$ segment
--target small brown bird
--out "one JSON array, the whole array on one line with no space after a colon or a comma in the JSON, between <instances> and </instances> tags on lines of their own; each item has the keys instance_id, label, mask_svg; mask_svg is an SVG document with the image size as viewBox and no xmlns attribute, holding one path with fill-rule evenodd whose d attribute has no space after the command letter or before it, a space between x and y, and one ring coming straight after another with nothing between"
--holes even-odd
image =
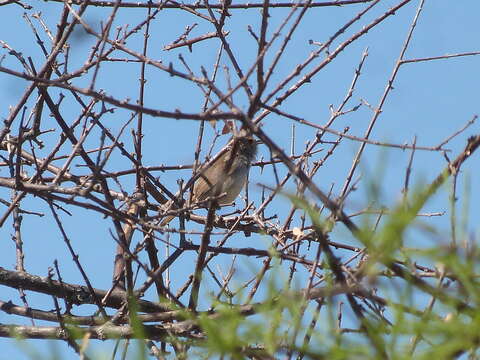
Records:
<instances>
[{"instance_id":1,"label":"small brown bird","mask_svg":"<svg viewBox=\"0 0 480 360\"><path fill-rule=\"evenodd\" d=\"M255 157L257 149L257 144L254 138L250 135L240 132L239 136L234 136L231 144L223 154L212 163L201 166L199 170L200 175L194 184L192 202L204 201L209 198L216 200L218 205L222 206L232 203L240 193L246 182L251 164ZM175 216L168 216L161 222L161 226L167 225Z\"/></svg>"}]
</instances>

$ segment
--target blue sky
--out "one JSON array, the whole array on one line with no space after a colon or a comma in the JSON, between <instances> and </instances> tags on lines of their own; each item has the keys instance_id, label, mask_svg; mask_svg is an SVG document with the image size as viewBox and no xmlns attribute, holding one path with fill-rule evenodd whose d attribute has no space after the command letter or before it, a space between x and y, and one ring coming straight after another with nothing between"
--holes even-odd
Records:
<instances>
[{"instance_id":1,"label":"blue sky","mask_svg":"<svg viewBox=\"0 0 480 360\"><path fill-rule=\"evenodd\" d=\"M480 112L479 92L480 56L469 56L402 65L371 136L374 140L397 144L410 143L416 135L418 146L436 146ZM312 79L282 104L280 110L324 126L330 115L329 106L337 107L346 94L363 53L368 48L368 55L347 110L362 102L360 109L338 119L331 128L341 132L348 125L350 135L362 137L374 113L364 103L377 106L397 60L420 1L412 1L391 17L350 45ZM479 0L427 0L404 58L411 59L480 51L478 17L480 6ZM394 205L401 197L410 151L368 145L354 179L361 176L356 191L347 199L346 212L359 211L368 205L368 184L376 181L380 190L377 207ZM59 261L64 280L73 283L83 282L68 253L44 201L30 197L22 203L22 208L44 212L46 217L24 216L23 228L27 272L45 277L55 258ZM167 52L161 49L183 33L185 26L198 22L192 37L215 30L210 24L184 12L165 10L151 23L149 56L184 71L177 57L180 53L196 75L203 65L211 75L219 46L218 38L194 46L192 54L185 48ZM114 245L108 229L113 229L112 222L76 208L72 217L62 214L62 220L75 248L95 287L105 289L110 287ZM267 88L267 94L317 47L308 41L324 42L340 27L368 5L359 4L340 7L317 8L309 10L296 31ZM198 122L144 116L144 166L192 164L198 130ZM204 98L196 85L169 75L153 67L147 67L145 103L147 107L169 111L200 112ZM38 69L44 61L28 25L22 18L23 10L20 6L10 5L1 7L0 38L25 56L31 56ZM247 25L258 31L261 19L260 9L234 10L226 24L233 53L239 58L242 69L248 69L256 59L255 40L248 34ZM108 94L134 103L138 96L139 63L114 62L101 67L95 88ZM458 209L466 208L469 219L466 232L478 235L480 184L480 158L477 153L464 166L458 180ZM323 191L339 194L360 143L345 139L313 179ZM421 220L443 232L431 235L418 231L405 239L407 248L449 243L450 235L448 187L428 201L424 212L448 212L443 216ZM417 150L413 164L412 185L432 181L446 165L443 153ZM28 82L0 72L1 118L7 118L10 106L16 106ZM263 130L289 154L292 120L271 114L263 122ZM83 66L94 40L79 29L71 43L69 70ZM331 51L400 1L387 0L381 2L332 44ZM15 249L11 237L13 230L10 219L0 230L3 240L0 252L0 266L10 269L15 267ZM260 204L261 189L254 184L275 185L272 168L251 170L250 194L256 205ZM59 2L37 2L27 13L41 12L43 19L53 32L63 5ZM174 291L191 272L196 256L187 253L171 270ZM451 160L465 147L467 136L480 133L479 125L475 123L446 145ZM135 25L145 18L146 9L120 9L114 26ZM118 109L102 119L115 134L130 116L130 111ZM234 238L230 247L268 247L270 239L255 234L248 238ZM311 127L297 124L295 154L301 154L306 142L313 140L315 132ZM85 20L95 29L108 18L111 9L89 7ZM239 259L238 282L253 275L253 270L261 267L262 259ZM177 178L189 179L190 170L154 174L175 193ZM23 358L18 345L8 339L0 339L4 358ZM78 107L70 95L62 103L62 114L71 122L78 116ZM285 18L288 9L275 9L271 11L269 37ZM107 168L111 171L132 168L130 164L116 151ZM59 133L48 133L41 137L47 147L38 150L38 156L46 156L55 143ZM279 222L283 221L290 207L288 199L279 197L271 209L281 214ZM22 71L16 59L0 48L1 66ZM29 293L28 301L45 309L54 308L50 298ZM128 40L127 47L142 52L143 30ZM21 304L16 291L2 286L2 300ZM134 190L135 178L130 176L121 178L122 189L130 193ZM238 91L233 100L245 111L249 105L244 92ZM25 345L44 352L50 351L44 341L30 341ZM76 358L66 345L57 343L62 359ZM93 148L99 145L99 133L94 130L85 147ZM348 243L355 243L339 224L336 236ZM76 86L85 87L91 82L91 72L82 78L73 80ZM129 125L122 139L128 150L133 151ZM96 342L93 348L108 353L113 344ZM0 311L0 322L8 324L19 320ZM221 65L228 65L233 84L238 82L230 62L224 57ZM260 144L258 159L269 159L269 150ZM223 258L214 263L225 271L232 258ZM265 58L269 64L280 44L278 40ZM214 148L214 153L227 142L229 136L221 136ZM220 68L218 85L226 89L225 72ZM212 141L212 127L206 125L206 142ZM75 174L89 173L86 168L71 166ZM1 188L1 198L10 199L10 190ZM56 125L51 118L43 123L44 130ZM295 184L291 179L284 189L295 192ZM308 69L315 67L326 55L322 54ZM286 174L286 167L278 166L280 178ZM202 290L215 289L215 284L208 282ZM8 169L2 167L0 176L9 176ZM27 114L34 102L33 96L27 103ZM61 154L69 154L69 145L62 149ZM125 54L115 52L116 57L127 58ZM320 159L330 146L324 145ZM335 140L337 136L327 135L326 140ZM46 46L51 45L41 31ZM192 225L192 229L201 230L200 225ZM191 241L198 243L198 238L192 236ZM60 90L51 89L57 97ZM249 85L256 85L253 77Z\"/></svg>"}]
</instances>

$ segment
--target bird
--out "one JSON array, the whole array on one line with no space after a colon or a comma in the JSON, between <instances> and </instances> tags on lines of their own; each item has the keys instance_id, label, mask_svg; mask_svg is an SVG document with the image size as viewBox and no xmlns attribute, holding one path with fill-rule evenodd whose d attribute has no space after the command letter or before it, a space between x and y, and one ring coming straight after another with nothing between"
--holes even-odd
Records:
<instances>
[{"instance_id":1,"label":"bird","mask_svg":"<svg viewBox=\"0 0 480 360\"><path fill-rule=\"evenodd\" d=\"M218 156L214 156L214 161L202 165L199 169L199 174L193 185L193 194L192 199L193 203L205 201L209 199L216 201L216 205L221 206L232 203L240 193L246 182L252 162L255 158L257 150L257 143L253 137L244 131L240 131L238 135L232 137L230 144L225 151ZM166 226L175 216L169 215L160 222L161 226Z\"/></svg>"}]
</instances>

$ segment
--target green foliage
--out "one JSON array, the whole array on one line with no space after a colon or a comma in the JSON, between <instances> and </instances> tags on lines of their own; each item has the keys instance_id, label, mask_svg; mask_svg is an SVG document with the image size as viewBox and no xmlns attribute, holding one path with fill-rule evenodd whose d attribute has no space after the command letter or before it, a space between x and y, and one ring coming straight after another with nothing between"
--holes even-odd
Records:
<instances>
[{"instance_id":1,"label":"green foliage","mask_svg":"<svg viewBox=\"0 0 480 360\"><path fill-rule=\"evenodd\" d=\"M380 290L383 297L387 300L385 316L390 321L386 322L373 313L367 311L368 321L363 324L367 326L375 326L369 331L354 335L344 333L340 334L334 324L336 310L330 302L325 305L328 315L321 318L329 323L321 325L327 332L317 329L310 334L322 342L321 351L312 351L313 346L296 348L302 353L311 358L348 359L364 359L381 358L372 346L367 346L372 333L392 359L426 359L430 358L445 359L468 353L472 349L476 349L480 340L480 313L477 309L480 302L479 280L477 275L479 252L475 247L465 248L448 245L440 246L436 243L430 246L425 242L421 248L411 249L404 247L405 240L419 229L427 230L435 239L441 239L444 234L441 230L419 220L418 215L427 202L438 190L448 177L446 172L429 186L418 186L409 196L389 211L376 231L372 231L372 224L366 221L355 235L360 242L364 244L368 255L362 265L360 273L367 277L370 283ZM333 222L328 219L322 219L313 205L304 199L297 196L285 194L293 204L304 211L309 217L313 226L328 234L333 228ZM436 278L423 278L417 274L416 261L419 257L429 264L435 264L438 272ZM390 270L390 265L400 261L413 270L412 276L400 278ZM467 229L468 205L464 205L460 229ZM454 229L459 221L453 216ZM462 237L466 237L466 231L462 231ZM331 338L336 338L337 342L330 342ZM371 187L374 194L375 187Z\"/></svg>"},{"instance_id":2,"label":"green foliage","mask_svg":"<svg viewBox=\"0 0 480 360\"><path fill-rule=\"evenodd\" d=\"M206 345L209 355L227 355L237 359L243 358L245 348L257 344L266 352L273 355L278 351L281 345L287 341L286 330L296 322L300 321L301 310L305 303L298 293L287 292L286 288L278 289L278 277L271 277L268 283L268 293L264 301L257 305L252 305L254 315L246 317L238 307L220 303L215 304L216 315L212 317L207 314L201 314L198 319L199 324L206 335L207 341ZM282 270L274 265L273 272ZM281 292L282 296L277 295Z\"/></svg>"}]
</instances>

